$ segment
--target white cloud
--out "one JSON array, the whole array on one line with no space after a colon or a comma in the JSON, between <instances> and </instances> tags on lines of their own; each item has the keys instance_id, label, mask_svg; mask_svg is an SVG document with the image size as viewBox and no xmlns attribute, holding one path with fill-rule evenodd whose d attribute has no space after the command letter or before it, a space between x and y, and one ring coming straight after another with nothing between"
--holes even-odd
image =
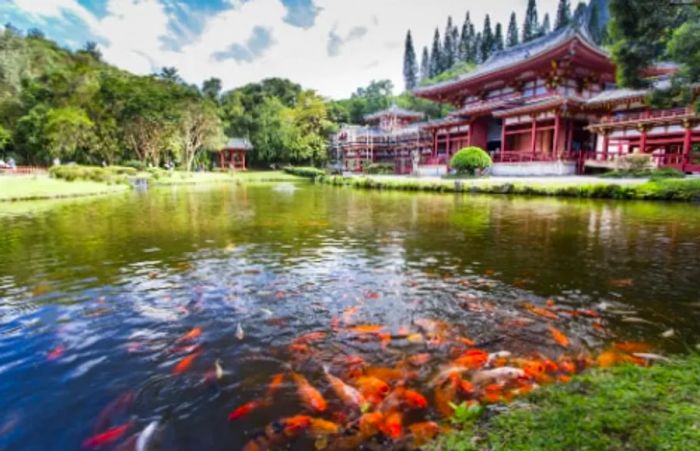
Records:
<instances>
[{"instance_id":1,"label":"white cloud","mask_svg":"<svg viewBox=\"0 0 700 451\"><path fill-rule=\"evenodd\" d=\"M107 0L106 16L98 19L74 0L14 0L16 6L33 17L60 17L70 13L83 20L93 34L101 38L104 57L109 62L138 73L150 73L163 66L176 66L187 82L198 83L212 76L222 79L226 89L269 77L285 77L330 97L343 97L374 79L391 78L399 92L403 85L401 76L403 41L407 29L411 28L419 56L423 46L430 43L436 26L443 32L447 16L452 14L455 25L460 26L468 9L478 29L482 26L485 14L490 13L493 23L500 21L506 27L511 11L515 11L522 23L527 0L501 0L490 2L473 0L314 0L318 12L312 27L304 28L295 26L287 22L289 12L280 0L230 1L228 8L201 18L201 30L189 36L172 36L177 33L186 33L165 0ZM261 28L269 32L270 39L264 50L242 59L214 58L215 54L223 55L232 48L250 46L250 38ZM540 19L546 11L553 15L558 0L538 0ZM335 56L329 56L329 39L334 35L342 42L334 47ZM176 50L165 42L187 42Z\"/></svg>"}]
</instances>

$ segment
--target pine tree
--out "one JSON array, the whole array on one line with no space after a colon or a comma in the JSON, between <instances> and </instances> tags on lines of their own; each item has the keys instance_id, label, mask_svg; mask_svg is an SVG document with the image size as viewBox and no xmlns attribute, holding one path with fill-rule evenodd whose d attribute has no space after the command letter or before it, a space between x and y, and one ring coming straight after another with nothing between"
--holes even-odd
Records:
<instances>
[{"instance_id":1,"label":"pine tree","mask_svg":"<svg viewBox=\"0 0 700 451\"><path fill-rule=\"evenodd\" d=\"M471 48L474 30L470 20L470 16L468 12L467 13L464 24L463 23L458 49L458 57L460 61L466 62L471 60Z\"/></svg>"},{"instance_id":2,"label":"pine tree","mask_svg":"<svg viewBox=\"0 0 700 451\"><path fill-rule=\"evenodd\" d=\"M494 37L493 52L503 50L504 46L504 40L502 28L502 24L501 23L497 23L495 29Z\"/></svg>"},{"instance_id":3,"label":"pine tree","mask_svg":"<svg viewBox=\"0 0 700 451\"><path fill-rule=\"evenodd\" d=\"M544 36L550 33L551 31L551 27L549 14L547 12L544 17L541 27L538 34L538 37Z\"/></svg>"},{"instance_id":4,"label":"pine tree","mask_svg":"<svg viewBox=\"0 0 700 451\"><path fill-rule=\"evenodd\" d=\"M595 43L600 44L602 43L602 33L600 25L600 21L598 5L596 1L592 1L590 8L590 15L588 23L588 28Z\"/></svg>"},{"instance_id":5,"label":"pine tree","mask_svg":"<svg viewBox=\"0 0 700 451\"><path fill-rule=\"evenodd\" d=\"M410 30L406 34L404 57L403 72L405 85L405 89L409 91L415 88L417 84L418 78L417 70L418 70L415 51Z\"/></svg>"},{"instance_id":6,"label":"pine tree","mask_svg":"<svg viewBox=\"0 0 700 451\"><path fill-rule=\"evenodd\" d=\"M453 37L452 29L453 29L452 19L449 15L447 22L444 34L444 43L442 49L442 54L443 58L442 63L442 70L446 70L450 68L454 65L455 61L454 47L452 39Z\"/></svg>"},{"instance_id":7,"label":"pine tree","mask_svg":"<svg viewBox=\"0 0 700 451\"><path fill-rule=\"evenodd\" d=\"M473 62L478 64L483 61L481 52L482 42L482 36L481 32L477 32L473 40L472 52L473 58Z\"/></svg>"},{"instance_id":8,"label":"pine tree","mask_svg":"<svg viewBox=\"0 0 700 451\"><path fill-rule=\"evenodd\" d=\"M528 0L528 4L524 21L523 25L522 36L522 41L527 42L537 37L540 29L538 19L536 0Z\"/></svg>"},{"instance_id":9,"label":"pine tree","mask_svg":"<svg viewBox=\"0 0 700 451\"><path fill-rule=\"evenodd\" d=\"M430 78L430 59L429 52L427 46L423 46L420 69L420 80L423 81Z\"/></svg>"},{"instance_id":10,"label":"pine tree","mask_svg":"<svg viewBox=\"0 0 700 451\"><path fill-rule=\"evenodd\" d=\"M439 31L436 27L430 57L430 76L431 78L437 75L442 72L442 62L443 58L442 54L441 41Z\"/></svg>"},{"instance_id":11,"label":"pine tree","mask_svg":"<svg viewBox=\"0 0 700 451\"><path fill-rule=\"evenodd\" d=\"M576 22L577 22L581 21L586 13L587 8L586 4L582 1L580 2L579 2L574 12L572 20Z\"/></svg>"},{"instance_id":12,"label":"pine tree","mask_svg":"<svg viewBox=\"0 0 700 451\"><path fill-rule=\"evenodd\" d=\"M455 63L459 62L460 60L459 52L460 34L459 30L457 26L452 27L452 39L453 53L455 61Z\"/></svg>"},{"instance_id":13,"label":"pine tree","mask_svg":"<svg viewBox=\"0 0 700 451\"><path fill-rule=\"evenodd\" d=\"M480 47L481 57L481 61L485 61L491 54L493 49L494 43L494 37L493 32L491 27L490 16L487 14L485 18L483 30L481 36L481 43Z\"/></svg>"},{"instance_id":14,"label":"pine tree","mask_svg":"<svg viewBox=\"0 0 700 451\"><path fill-rule=\"evenodd\" d=\"M510 47L515 46L519 44L519 37L517 21L515 12L512 12L510 19L508 30L507 42L507 46Z\"/></svg>"},{"instance_id":15,"label":"pine tree","mask_svg":"<svg viewBox=\"0 0 700 451\"><path fill-rule=\"evenodd\" d=\"M570 24L571 18L571 6L569 0L560 0L558 5L555 24L555 30L561 29L565 27Z\"/></svg>"}]
</instances>

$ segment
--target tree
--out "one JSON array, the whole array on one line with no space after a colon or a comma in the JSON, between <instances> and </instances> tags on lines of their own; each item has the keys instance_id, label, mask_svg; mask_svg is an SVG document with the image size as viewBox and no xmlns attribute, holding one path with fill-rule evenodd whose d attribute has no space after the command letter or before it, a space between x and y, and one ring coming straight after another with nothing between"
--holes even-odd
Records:
<instances>
[{"instance_id":1,"label":"tree","mask_svg":"<svg viewBox=\"0 0 700 451\"><path fill-rule=\"evenodd\" d=\"M163 67L158 75L162 79L174 83L179 83L182 81L179 75L177 68L173 67Z\"/></svg>"},{"instance_id":2,"label":"tree","mask_svg":"<svg viewBox=\"0 0 700 451\"><path fill-rule=\"evenodd\" d=\"M556 16L555 23L555 30L558 30L568 26L571 20L571 6L569 0L559 0Z\"/></svg>"},{"instance_id":3,"label":"tree","mask_svg":"<svg viewBox=\"0 0 700 451\"><path fill-rule=\"evenodd\" d=\"M97 43L93 41L87 41L84 47L84 51L97 61L101 61L102 59L102 54Z\"/></svg>"},{"instance_id":4,"label":"tree","mask_svg":"<svg viewBox=\"0 0 700 451\"><path fill-rule=\"evenodd\" d=\"M539 32L540 28L538 20L538 15L537 11L536 0L528 0L527 8L523 25L522 34L523 32L522 41L527 42L537 37Z\"/></svg>"},{"instance_id":5,"label":"tree","mask_svg":"<svg viewBox=\"0 0 700 451\"><path fill-rule=\"evenodd\" d=\"M179 135L181 154L180 161L187 171L191 172L194 160L206 149L219 149L225 142L221 121L219 118L216 104L210 99L202 99L197 96L193 96L182 103L182 117L179 121Z\"/></svg>"},{"instance_id":6,"label":"tree","mask_svg":"<svg viewBox=\"0 0 700 451\"><path fill-rule=\"evenodd\" d=\"M487 14L485 17L483 30L481 36L481 45L480 49L481 55L481 61L485 61L491 54L493 50L494 46L494 35L491 26L490 16Z\"/></svg>"},{"instance_id":7,"label":"tree","mask_svg":"<svg viewBox=\"0 0 700 451\"><path fill-rule=\"evenodd\" d=\"M61 158L80 159L80 155L76 155L78 150L89 143L94 125L83 109L72 107L49 109L46 114L45 133L48 151L50 156L54 158Z\"/></svg>"},{"instance_id":8,"label":"tree","mask_svg":"<svg viewBox=\"0 0 700 451\"><path fill-rule=\"evenodd\" d=\"M600 22L600 13L597 1L593 1L590 6L590 15L588 24L588 28L595 43L600 44L602 43L602 32Z\"/></svg>"},{"instance_id":9,"label":"tree","mask_svg":"<svg viewBox=\"0 0 700 451\"><path fill-rule=\"evenodd\" d=\"M672 88L666 96L674 96L673 101L677 104L688 105L694 102L695 112L700 111L700 100L697 95L696 87L700 82L700 9L690 13L690 17L679 27L675 29L667 46L667 54L680 65L679 71L675 74L672 80Z\"/></svg>"},{"instance_id":10,"label":"tree","mask_svg":"<svg viewBox=\"0 0 700 451\"><path fill-rule=\"evenodd\" d=\"M482 36L481 32L477 32L475 36L473 42L472 54L474 55L473 62L475 63L479 63L483 62L481 49L482 47Z\"/></svg>"},{"instance_id":11,"label":"tree","mask_svg":"<svg viewBox=\"0 0 700 451\"><path fill-rule=\"evenodd\" d=\"M517 21L515 12L512 12L510 18L507 35L507 47L511 47L515 46L519 44L519 35Z\"/></svg>"},{"instance_id":12,"label":"tree","mask_svg":"<svg viewBox=\"0 0 700 451\"><path fill-rule=\"evenodd\" d=\"M462 174L474 175L476 171L486 169L492 165L491 157L485 151L478 147L467 147L458 151L452 158L449 165L459 173Z\"/></svg>"},{"instance_id":13,"label":"tree","mask_svg":"<svg viewBox=\"0 0 700 451\"><path fill-rule=\"evenodd\" d=\"M12 136L9 130L8 130L1 125L0 126L0 151L4 150L8 144L11 140Z\"/></svg>"},{"instance_id":14,"label":"tree","mask_svg":"<svg viewBox=\"0 0 700 451\"><path fill-rule=\"evenodd\" d=\"M436 28L433 41L430 57L430 77L433 77L439 74L443 69L442 63L443 59L441 45L439 30Z\"/></svg>"},{"instance_id":15,"label":"tree","mask_svg":"<svg viewBox=\"0 0 700 451\"><path fill-rule=\"evenodd\" d=\"M430 78L430 58L428 50L425 45L422 52L420 70L420 80L422 81Z\"/></svg>"},{"instance_id":16,"label":"tree","mask_svg":"<svg viewBox=\"0 0 700 451\"><path fill-rule=\"evenodd\" d=\"M474 35L474 28L471 22L469 12L467 12L466 17L464 23L462 27L458 49L459 56L459 60L465 62L469 62L473 61L473 56L471 50L472 46L472 42Z\"/></svg>"},{"instance_id":17,"label":"tree","mask_svg":"<svg viewBox=\"0 0 700 451\"><path fill-rule=\"evenodd\" d=\"M492 51L498 51L503 50L504 46L504 40L502 28L502 24L501 23L497 23L495 28L494 39L494 45Z\"/></svg>"},{"instance_id":18,"label":"tree","mask_svg":"<svg viewBox=\"0 0 700 451\"><path fill-rule=\"evenodd\" d=\"M406 90L412 90L417 86L418 76L418 69L414 47L410 30L406 34L404 55L403 72L405 87Z\"/></svg>"},{"instance_id":19,"label":"tree","mask_svg":"<svg viewBox=\"0 0 700 451\"><path fill-rule=\"evenodd\" d=\"M617 81L620 86L638 89L648 86L648 81L642 77L642 69L649 66L653 61L664 54L669 37L674 25L678 25L679 8L673 6L668 2L660 2L653 0L610 0L609 6L612 18L610 25L611 38L613 42L612 49L612 55L617 67Z\"/></svg>"},{"instance_id":20,"label":"tree","mask_svg":"<svg viewBox=\"0 0 700 451\"><path fill-rule=\"evenodd\" d=\"M452 37L451 42L453 47L452 52L454 56L454 61L453 65L460 61L459 49L460 39L460 33L458 28L455 25L452 29Z\"/></svg>"},{"instance_id":21,"label":"tree","mask_svg":"<svg viewBox=\"0 0 700 451\"><path fill-rule=\"evenodd\" d=\"M218 78L211 78L203 82L201 92L208 98L217 102L221 94L222 86L222 81Z\"/></svg>"},{"instance_id":22,"label":"tree","mask_svg":"<svg viewBox=\"0 0 700 451\"><path fill-rule=\"evenodd\" d=\"M440 72L448 69L454 65L456 58L454 51L455 48L453 42L453 32L452 17L448 16L447 22L444 35L444 43L442 49L442 63Z\"/></svg>"},{"instance_id":23,"label":"tree","mask_svg":"<svg viewBox=\"0 0 700 451\"><path fill-rule=\"evenodd\" d=\"M587 7L585 2L581 1L580 1L577 6L574 12L572 19L575 23L580 23L580 22L584 17L586 13L588 7ZM594 2L593 1L592 5L596 3Z\"/></svg>"},{"instance_id":24,"label":"tree","mask_svg":"<svg viewBox=\"0 0 700 451\"><path fill-rule=\"evenodd\" d=\"M538 37L544 36L550 33L551 29L550 18L548 13L546 13L543 20L541 27L538 34Z\"/></svg>"}]
</instances>

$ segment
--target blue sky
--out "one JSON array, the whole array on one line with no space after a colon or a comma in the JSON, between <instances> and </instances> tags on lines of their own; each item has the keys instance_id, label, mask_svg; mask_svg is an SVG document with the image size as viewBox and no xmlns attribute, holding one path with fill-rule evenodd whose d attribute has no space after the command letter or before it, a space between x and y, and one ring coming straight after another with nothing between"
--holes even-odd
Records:
<instances>
[{"instance_id":1,"label":"blue sky","mask_svg":"<svg viewBox=\"0 0 700 451\"><path fill-rule=\"evenodd\" d=\"M499 0L492 2L477 0L0 0L0 24L9 22L21 29L39 28L50 38L69 48L82 47L87 40L98 41L106 61L136 73L152 73L164 66L175 66L189 83L199 83L212 76L223 79L225 89L273 76L290 78L329 97L346 97L357 88L374 79L391 79L400 91L403 41L407 29L412 29L417 49L429 43L436 25L442 31L448 15L452 15L457 24L461 24L467 11L480 28L485 14L489 13L493 21L506 22L513 9L521 22L527 0ZM553 13L558 0L538 0L540 11Z\"/></svg>"}]
</instances>

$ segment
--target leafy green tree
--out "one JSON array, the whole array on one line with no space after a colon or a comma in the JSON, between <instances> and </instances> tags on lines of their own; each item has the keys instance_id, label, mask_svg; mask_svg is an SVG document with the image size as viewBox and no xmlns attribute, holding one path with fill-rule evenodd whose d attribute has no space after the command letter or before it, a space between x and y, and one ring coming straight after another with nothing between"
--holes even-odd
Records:
<instances>
[{"instance_id":1,"label":"leafy green tree","mask_svg":"<svg viewBox=\"0 0 700 451\"><path fill-rule=\"evenodd\" d=\"M97 43L93 41L87 41L83 50L97 61L101 61L102 59L102 54Z\"/></svg>"},{"instance_id":2,"label":"leafy green tree","mask_svg":"<svg viewBox=\"0 0 700 451\"><path fill-rule=\"evenodd\" d=\"M673 96L672 100L677 104L687 105L694 102L695 110L700 112L700 100L697 95L695 88L700 82L700 7L696 10L690 12L688 20L674 31L668 45L668 53L673 60L680 64L679 72L673 77L673 88L669 94Z\"/></svg>"},{"instance_id":3,"label":"leafy green tree","mask_svg":"<svg viewBox=\"0 0 700 451\"><path fill-rule=\"evenodd\" d=\"M411 90L416 87L418 80L418 68L416 59L416 55L410 30L406 34L404 54L403 73L406 90Z\"/></svg>"},{"instance_id":4,"label":"leafy green tree","mask_svg":"<svg viewBox=\"0 0 700 451\"><path fill-rule=\"evenodd\" d=\"M12 136L9 130L8 130L1 125L0 126L0 151L4 151L7 146L10 143Z\"/></svg>"},{"instance_id":5,"label":"leafy green tree","mask_svg":"<svg viewBox=\"0 0 700 451\"><path fill-rule=\"evenodd\" d=\"M492 165L492 161L489 155L485 151L478 147L467 147L458 151L451 159L450 166L461 174L475 175L476 171L486 169Z\"/></svg>"},{"instance_id":6,"label":"leafy green tree","mask_svg":"<svg viewBox=\"0 0 700 451\"><path fill-rule=\"evenodd\" d=\"M218 114L216 103L210 99L202 99L197 96L192 96L181 103L182 117L179 123L180 161L187 171L191 171L194 161L206 150L218 150L225 142L222 124Z\"/></svg>"},{"instance_id":7,"label":"leafy green tree","mask_svg":"<svg viewBox=\"0 0 700 451\"><path fill-rule=\"evenodd\" d=\"M84 153L79 156L78 151L83 150L93 137L93 131L94 125L84 110L73 107L65 107L63 108L50 109L46 113L45 133L48 153L51 157L55 157L63 159L81 160L85 160Z\"/></svg>"},{"instance_id":8,"label":"leafy green tree","mask_svg":"<svg viewBox=\"0 0 700 451\"><path fill-rule=\"evenodd\" d=\"M509 48L515 46L519 44L519 34L516 16L515 12L512 12L510 18L507 35L507 40L506 44Z\"/></svg>"},{"instance_id":9,"label":"leafy green tree","mask_svg":"<svg viewBox=\"0 0 700 451\"><path fill-rule=\"evenodd\" d=\"M222 88L222 83L220 79L216 78L210 78L203 82L201 91L203 95L210 99L214 101L218 101L221 94Z\"/></svg>"},{"instance_id":10,"label":"leafy green tree","mask_svg":"<svg viewBox=\"0 0 700 451\"><path fill-rule=\"evenodd\" d=\"M537 37L539 33L540 29L537 10L536 0L528 0L528 3L524 21L522 31L523 34L522 39L523 42L527 42Z\"/></svg>"},{"instance_id":11,"label":"leafy green tree","mask_svg":"<svg viewBox=\"0 0 700 451\"><path fill-rule=\"evenodd\" d=\"M179 75L177 68L173 67L163 67L158 75L162 79L174 83L181 83L182 81Z\"/></svg>"},{"instance_id":12,"label":"leafy green tree","mask_svg":"<svg viewBox=\"0 0 700 451\"><path fill-rule=\"evenodd\" d=\"M558 30L568 26L571 20L571 6L569 0L559 0L556 16L554 29Z\"/></svg>"},{"instance_id":13,"label":"leafy green tree","mask_svg":"<svg viewBox=\"0 0 700 451\"><path fill-rule=\"evenodd\" d=\"M435 31L432 46L430 57L430 76L433 77L443 71L443 63L444 59L442 55L442 49L440 35L439 31L436 27Z\"/></svg>"}]
</instances>

